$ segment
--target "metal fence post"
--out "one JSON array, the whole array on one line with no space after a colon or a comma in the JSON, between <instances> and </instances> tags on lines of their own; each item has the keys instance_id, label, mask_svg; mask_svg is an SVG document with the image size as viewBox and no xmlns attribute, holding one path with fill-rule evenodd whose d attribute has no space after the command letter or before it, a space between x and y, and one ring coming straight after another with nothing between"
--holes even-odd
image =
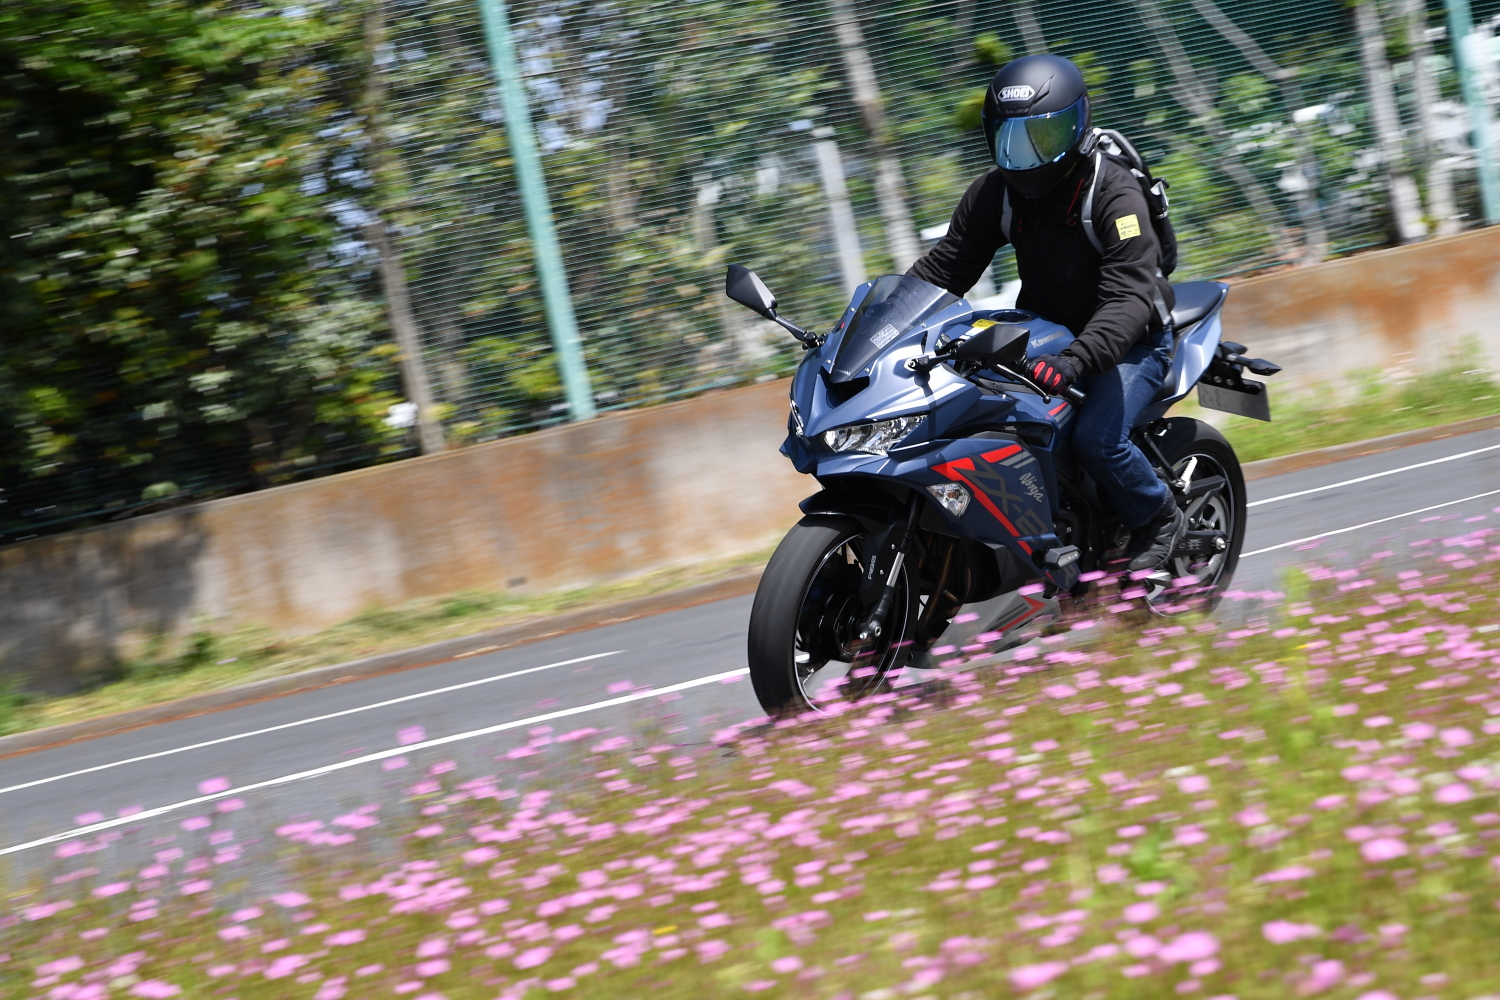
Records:
<instances>
[{"instance_id":1,"label":"metal fence post","mask_svg":"<svg viewBox=\"0 0 1500 1000\"><path fill-rule=\"evenodd\" d=\"M504 122L527 220L533 255L558 365L573 420L587 420L596 415L588 372L583 359L576 318L554 225L544 174L540 163L526 96L521 79L504 0L478 0L493 70L499 84L504 114Z\"/></svg>"},{"instance_id":2,"label":"metal fence post","mask_svg":"<svg viewBox=\"0 0 1500 1000\"><path fill-rule=\"evenodd\" d=\"M1484 38L1474 32L1468 0L1446 0L1449 24L1450 42L1459 72L1464 102L1469 112L1485 219L1490 224L1500 222L1500 175L1497 171L1491 121L1479 63L1483 56L1474 43Z\"/></svg>"}]
</instances>

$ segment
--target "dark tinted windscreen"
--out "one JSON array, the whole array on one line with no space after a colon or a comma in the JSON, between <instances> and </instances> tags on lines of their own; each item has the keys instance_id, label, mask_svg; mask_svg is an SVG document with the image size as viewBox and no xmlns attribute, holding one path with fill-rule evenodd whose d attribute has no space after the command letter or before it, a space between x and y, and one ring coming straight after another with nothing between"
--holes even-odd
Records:
<instances>
[{"instance_id":1,"label":"dark tinted windscreen","mask_svg":"<svg viewBox=\"0 0 1500 1000\"><path fill-rule=\"evenodd\" d=\"M887 275L877 279L852 318L836 356L831 374L833 381L840 381L860 375L875 357L900 335L922 324L925 320L958 301L957 297L943 289L910 275Z\"/></svg>"}]
</instances>

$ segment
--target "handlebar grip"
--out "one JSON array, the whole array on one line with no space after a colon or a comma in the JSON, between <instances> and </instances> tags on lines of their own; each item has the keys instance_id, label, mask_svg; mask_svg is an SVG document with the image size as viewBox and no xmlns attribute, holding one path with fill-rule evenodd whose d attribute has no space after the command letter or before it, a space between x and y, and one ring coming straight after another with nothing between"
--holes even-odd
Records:
<instances>
[{"instance_id":1,"label":"handlebar grip","mask_svg":"<svg viewBox=\"0 0 1500 1000\"><path fill-rule=\"evenodd\" d=\"M1075 388L1070 385L1062 394L1067 401L1076 405L1084 402L1087 396Z\"/></svg>"}]
</instances>

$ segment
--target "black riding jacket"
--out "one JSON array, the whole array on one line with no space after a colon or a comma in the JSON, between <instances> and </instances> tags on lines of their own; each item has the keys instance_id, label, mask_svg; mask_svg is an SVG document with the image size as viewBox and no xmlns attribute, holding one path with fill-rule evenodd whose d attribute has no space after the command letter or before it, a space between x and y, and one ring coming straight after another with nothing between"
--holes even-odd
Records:
<instances>
[{"instance_id":1,"label":"black riding jacket","mask_svg":"<svg viewBox=\"0 0 1500 1000\"><path fill-rule=\"evenodd\" d=\"M1012 190L1010 231L1022 286L1016 306L1068 327L1077 339L1061 352L1079 361L1086 373L1110 369L1148 331L1161 327L1158 300L1169 310L1176 304L1170 284L1159 274L1159 245L1140 186L1128 169L1106 158L1094 195L1093 223L1104 249L1102 258L1081 229L1080 212L1094 173L1093 160L1085 160L1050 192L1037 200L1025 199ZM1005 181L998 167L976 179L961 198L945 236L907 272L962 297L973 286L1006 240L1001 225Z\"/></svg>"}]
</instances>

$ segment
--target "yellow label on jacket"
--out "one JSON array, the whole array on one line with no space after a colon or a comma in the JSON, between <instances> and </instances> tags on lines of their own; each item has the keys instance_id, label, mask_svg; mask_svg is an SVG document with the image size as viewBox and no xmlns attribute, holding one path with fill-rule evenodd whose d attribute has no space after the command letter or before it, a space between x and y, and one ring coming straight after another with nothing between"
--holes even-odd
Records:
<instances>
[{"instance_id":1,"label":"yellow label on jacket","mask_svg":"<svg viewBox=\"0 0 1500 1000\"><path fill-rule=\"evenodd\" d=\"M1117 231L1120 241L1140 235L1141 230L1138 218L1134 213L1117 219Z\"/></svg>"}]
</instances>

